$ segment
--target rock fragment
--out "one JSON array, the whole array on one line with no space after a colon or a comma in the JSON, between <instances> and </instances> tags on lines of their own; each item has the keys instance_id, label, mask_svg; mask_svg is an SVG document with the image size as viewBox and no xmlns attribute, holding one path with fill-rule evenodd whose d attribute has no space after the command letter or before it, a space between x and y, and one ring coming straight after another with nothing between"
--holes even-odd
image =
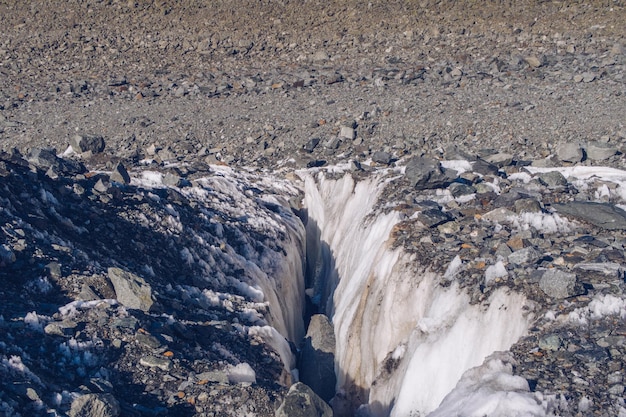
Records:
<instances>
[{"instance_id":1,"label":"rock fragment","mask_svg":"<svg viewBox=\"0 0 626 417\"><path fill-rule=\"evenodd\" d=\"M275 413L275 417L333 417L332 409L309 387L303 383L299 382L291 386L284 401Z\"/></svg>"},{"instance_id":2,"label":"rock fragment","mask_svg":"<svg viewBox=\"0 0 626 417\"><path fill-rule=\"evenodd\" d=\"M584 156L582 148L578 144L569 142L559 145L556 150L556 154L559 159L564 162L570 162L574 163L582 161Z\"/></svg>"},{"instance_id":3,"label":"rock fragment","mask_svg":"<svg viewBox=\"0 0 626 417\"><path fill-rule=\"evenodd\" d=\"M105 142L103 137L98 135L74 135L70 141L70 145L75 152L81 153L90 152L93 154L95 154L103 152L105 148Z\"/></svg>"},{"instance_id":4,"label":"rock fragment","mask_svg":"<svg viewBox=\"0 0 626 417\"><path fill-rule=\"evenodd\" d=\"M405 177L411 186L419 190L429 189L442 187L451 180L444 173L440 163L433 159L425 157L415 157L408 161L405 171Z\"/></svg>"},{"instance_id":5,"label":"rock fragment","mask_svg":"<svg viewBox=\"0 0 626 417\"><path fill-rule=\"evenodd\" d=\"M108 276L114 287L117 299L119 302L129 308L139 309L148 313L154 302L151 286L142 278L132 273L128 272L116 267L110 267L108 270Z\"/></svg>"},{"instance_id":6,"label":"rock fragment","mask_svg":"<svg viewBox=\"0 0 626 417\"><path fill-rule=\"evenodd\" d=\"M327 316L320 314L312 316L302 348L301 357L299 368L301 381L306 384L318 395L326 402L330 401L335 394L336 377L334 368L335 338L333 327Z\"/></svg>"},{"instance_id":7,"label":"rock fragment","mask_svg":"<svg viewBox=\"0 0 626 417\"><path fill-rule=\"evenodd\" d=\"M119 161L114 167L109 178L113 181L123 184L130 184L130 177L124 165Z\"/></svg>"},{"instance_id":8,"label":"rock fragment","mask_svg":"<svg viewBox=\"0 0 626 417\"><path fill-rule=\"evenodd\" d=\"M601 228L609 230L626 230L626 211L614 205L606 203L588 202L579 202L575 201L561 204L555 204L552 206L557 212L572 216L590 223Z\"/></svg>"},{"instance_id":9,"label":"rock fragment","mask_svg":"<svg viewBox=\"0 0 626 417\"><path fill-rule=\"evenodd\" d=\"M568 273L557 269L551 269L544 272L540 280L539 285L543 292L550 297L558 299L567 298L577 294L575 294L576 275L572 273Z\"/></svg>"},{"instance_id":10,"label":"rock fragment","mask_svg":"<svg viewBox=\"0 0 626 417\"><path fill-rule=\"evenodd\" d=\"M102 394L86 394L76 398L72 403L68 415L71 417L119 417L121 410L119 403L112 394L104 393Z\"/></svg>"}]
</instances>

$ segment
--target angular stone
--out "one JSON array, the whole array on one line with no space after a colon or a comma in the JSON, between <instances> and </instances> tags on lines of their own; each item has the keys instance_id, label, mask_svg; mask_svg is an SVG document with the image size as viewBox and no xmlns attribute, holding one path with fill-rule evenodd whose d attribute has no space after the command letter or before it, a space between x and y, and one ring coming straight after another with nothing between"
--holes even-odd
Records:
<instances>
[{"instance_id":1,"label":"angular stone","mask_svg":"<svg viewBox=\"0 0 626 417\"><path fill-rule=\"evenodd\" d=\"M538 57L534 56L529 56L524 59L528 64L529 66L533 68L537 68L541 66L542 65L541 61Z\"/></svg>"},{"instance_id":2,"label":"angular stone","mask_svg":"<svg viewBox=\"0 0 626 417\"><path fill-rule=\"evenodd\" d=\"M545 271L540 279L539 285L543 292L551 298L562 299L576 295L575 293L576 275L572 273L568 273L557 269L551 269L546 271Z\"/></svg>"},{"instance_id":3,"label":"angular stone","mask_svg":"<svg viewBox=\"0 0 626 417\"><path fill-rule=\"evenodd\" d=\"M285 399L275 413L275 417L333 417L333 410L309 387L303 383L299 382L291 386Z\"/></svg>"},{"instance_id":4,"label":"angular stone","mask_svg":"<svg viewBox=\"0 0 626 417\"><path fill-rule=\"evenodd\" d=\"M502 208L497 208L489 212L482 215L482 219L489 221L495 222L502 223L508 222L510 217L515 216L515 213L507 208L501 207Z\"/></svg>"},{"instance_id":5,"label":"angular stone","mask_svg":"<svg viewBox=\"0 0 626 417\"><path fill-rule=\"evenodd\" d=\"M614 205L606 203L584 202L569 202L567 203L551 205L557 212L575 217L607 230L626 230L626 211Z\"/></svg>"},{"instance_id":6,"label":"angular stone","mask_svg":"<svg viewBox=\"0 0 626 417\"><path fill-rule=\"evenodd\" d=\"M574 163L582 161L584 156L583 151L579 145L575 143L565 143L558 146L556 150L556 154L559 159L564 162L570 162Z\"/></svg>"},{"instance_id":7,"label":"angular stone","mask_svg":"<svg viewBox=\"0 0 626 417\"><path fill-rule=\"evenodd\" d=\"M541 183L546 186L550 188L561 187L566 186L568 183L567 179L558 171L548 171L550 172L545 172L538 174L538 178Z\"/></svg>"},{"instance_id":8,"label":"angular stone","mask_svg":"<svg viewBox=\"0 0 626 417\"><path fill-rule=\"evenodd\" d=\"M196 380L201 381L214 382L225 385L229 383L228 374L222 371L207 371L196 375Z\"/></svg>"},{"instance_id":9,"label":"angular stone","mask_svg":"<svg viewBox=\"0 0 626 417\"><path fill-rule=\"evenodd\" d=\"M336 150L341 144L341 139L337 137L334 137L327 141L324 146L328 149L332 150Z\"/></svg>"},{"instance_id":10,"label":"angular stone","mask_svg":"<svg viewBox=\"0 0 626 417\"><path fill-rule=\"evenodd\" d=\"M500 152L493 155L488 156L484 159L488 162L498 167L503 167L511 165L513 161L513 155L508 153Z\"/></svg>"},{"instance_id":11,"label":"angular stone","mask_svg":"<svg viewBox=\"0 0 626 417\"><path fill-rule=\"evenodd\" d=\"M334 367L335 340L334 329L327 316L320 314L312 315L302 349L299 368L301 381L306 384L318 395L326 402L330 401L335 394L336 377Z\"/></svg>"},{"instance_id":12,"label":"angular stone","mask_svg":"<svg viewBox=\"0 0 626 417\"><path fill-rule=\"evenodd\" d=\"M121 410L119 403L112 394L106 393L102 393L100 394L86 394L76 398L72 402L70 410L67 414L71 417L119 417Z\"/></svg>"},{"instance_id":13,"label":"angular stone","mask_svg":"<svg viewBox=\"0 0 626 417\"><path fill-rule=\"evenodd\" d=\"M154 302L151 287L144 279L131 273L115 267L110 267L108 270L108 276L112 283L116 294L117 300L122 304L128 308L135 309L139 309L148 312Z\"/></svg>"},{"instance_id":14,"label":"angular stone","mask_svg":"<svg viewBox=\"0 0 626 417\"><path fill-rule=\"evenodd\" d=\"M388 152L381 151L377 151L372 154L372 160L377 163L385 165L389 165L391 163L392 159L392 155Z\"/></svg>"},{"instance_id":15,"label":"angular stone","mask_svg":"<svg viewBox=\"0 0 626 417\"><path fill-rule=\"evenodd\" d=\"M310 153L314 151L314 150L318 145L320 143L320 139L318 138L311 138L311 139L307 141L307 142L303 147L303 148L305 151Z\"/></svg>"},{"instance_id":16,"label":"angular stone","mask_svg":"<svg viewBox=\"0 0 626 417\"><path fill-rule=\"evenodd\" d=\"M555 334L551 334L553 335L548 335L540 339L538 344L539 348L545 351L557 351L561 347L562 343L561 337Z\"/></svg>"},{"instance_id":17,"label":"angular stone","mask_svg":"<svg viewBox=\"0 0 626 417\"><path fill-rule=\"evenodd\" d=\"M587 156L587 158L593 161L603 161L613 156L617 153L617 149L611 145L606 143L600 142L590 142L586 145L585 149Z\"/></svg>"},{"instance_id":18,"label":"angular stone","mask_svg":"<svg viewBox=\"0 0 626 417\"><path fill-rule=\"evenodd\" d=\"M522 198L514 202L515 212L519 214L524 213L537 213L541 212L541 207L540 202L533 198Z\"/></svg>"},{"instance_id":19,"label":"angular stone","mask_svg":"<svg viewBox=\"0 0 626 417\"><path fill-rule=\"evenodd\" d=\"M342 126L340 132L339 137L341 138L345 138L351 140L353 140L356 136L356 131L354 128L347 126Z\"/></svg>"},{"instance_id":20,"label":"angular stone","mask_svg":"<svg viewBox=\"0 0 626 417\"><path fill-rule=\"evenodd\" d=\"M141 357L139 361L140 365L152 368L158 368L162 370L168 372L171 368L172 364L170 360L166 358L149 355L150 356Z\"/></svg>"},{"instance_id":21,"label":"angular stone","mask_svg":"<svg viewBox=\"0 0 626 417\"><path fill-rule=\"evenodd\" d=\"M130 177L124 165L119 161L114 167L111 173L110 177L111 181L114 181L123 184L130 184Z\"/></svg>"},{"instance_id":22,"label":"angular stone","mask_svg":"<svg viewBox=\"0 0 626 417\"><path fill-rule=\"evenodd\" d=\"M168 186L175 187L180 187L183 183L183 181L181 177L170 172L167 172L163 177L163 184Z\"/></svg>"},{"instance_id":23,"label":"angular stone","mask_svg":"<svg viewBox=\"0 0 626 417\"><path fill-rule=\"evenodd\" d=\"M104 151L105 147L105 142L103 136L93 135L74 135L70 141L70 145L75 152L80 153L90 152L94 154L100 153Z\"/></svg>"},{"instance_id":24,"label":"angular stone","mask_svg":"<svg viewBox=\"0 0 626 417\"><path fill-rule=\"evenodd\" d=\"M452 217L447 213L437 208L432 208L421 211L418 216L418 220L426 226L430 228L434 227L452 220Z\"/></svg>"},{"instance_id":25,"label":"angular stone","mask_svg":"<svg viewBox=\"0 0 626 417\"><path fill-rule=\"evenodd\" d=\"M446 183L450 182L450 178L445 175L439 162L433 159L425 157L415 157L408 161L405 170L405 177L409 182L411 186L419 190L438 188L445 186Z\"/></svg>"},{"instance_id":26,"label":"angular stone","mask_svg":"<svg viewBox=\"0 0 626 417\"><path fill-rule=\"evenodd\" d=\"M621 264L613 262L603 262L601 263L580 263L575 265L574 268L581 279L586 279L596 281L613 280L626 278L626 268L621 266Z\"/></svg>"},{"instance_id":27,"label":"angular stone","mask_svg":"<svg viewBox=\"0 0 626 417\"><path fill-rule=\"evenodd\" d=\"M462 183L454 182L453 181L448 188L448 189L454 198L459 197L464 195L468 195L476 193L476 189L472 186L467 185Z\"/></svg>"},{"instance_id":28,"label":"angular stone","mask_svg":"<svg viewBox=\"0 0 626 417\"><path fill-rule=\"evenodd\" d=\"M542 255L532 247L528 247L516 251L510 254L507 258L509 262L520 266L526 264L533 263L538 260Z\"/></svg>"}]
</instances>

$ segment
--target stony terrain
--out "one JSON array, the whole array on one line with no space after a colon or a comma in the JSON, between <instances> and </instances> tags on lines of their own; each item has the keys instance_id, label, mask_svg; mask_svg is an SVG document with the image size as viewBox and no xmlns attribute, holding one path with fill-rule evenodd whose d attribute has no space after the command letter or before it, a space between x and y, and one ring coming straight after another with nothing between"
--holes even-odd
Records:
<instances>
[{"instance_id":1,"label":"stony terrain","mask_svg":"<svg viewBox=\"0 0 626 417\"><path fill-rule=\"evenodd\" d=\"M286 395L291 376L283 369L278 348L248 329L265 325L264 318L241 312L254 310L274 315L239 284L244 266L232 260L244 254L270 276L273 266L262 264L263 255L281 257L291 236L256 226L240 232L241 218L228 207L232 198L216 191L224 164L235 169L240 196L275 195L279 204L259 200L243 208L297 229L300 214L298 169L346 164L357 179L388 168L390 181L379 210L400 210L407 218L394 229L394 244L420 255L420 266L443 272L442 286L458 281L480 304L500 285L523 292L534 304L535 323L528 335L512 347L516 374L525 378L550 413L566 416L625 416L623 371L626 345L623 305L626 256L626 189L617 182L587 177L585 171L543 172L553 166L581 169L603 166L626 170L626 6L623 1L547 2L526 0L505 2L369 1L75 1L57 3L0 1L0 185L2 237L0 272L0 415L82 415L88 407L100 407L104 415L273 415ZM211 284L202 281L209 267L198 261L210 255L224 275ZM136 282L129 300L120 301L120 282ZM197 215L208 201L191 191L200 187L213 197L201 217ZM161 183L151 186L145 172L159 172ZM452 159L472 162L464 172Z\"/></svg>"}]
</instances>

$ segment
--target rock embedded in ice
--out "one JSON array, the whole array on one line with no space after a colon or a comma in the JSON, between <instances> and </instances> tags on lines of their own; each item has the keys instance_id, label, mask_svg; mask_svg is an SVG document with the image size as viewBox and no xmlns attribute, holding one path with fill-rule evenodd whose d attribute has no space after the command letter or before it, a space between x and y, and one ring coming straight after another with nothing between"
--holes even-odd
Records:
<instances>
[{"instance_id":1,"label":"rock embedded in ice","mask_svg":"<svg viewBox=\"0 0 626 417\"><path fill-rule=\"evenodd\" d=\"M128 308L135 309L139 309L148 313L154 302L151 286L142 278L134 274L115 267L112 267L108 269L108 276L112 283L116 294L117 300L122 304Z\"/></svg>"},{"instance_id":2,"label":"rock embedded in ice","mask_svg":"<svg viewBox=\"0 0 626 417\"><path fill-rule=\"evenodd\" d=\"M573 201L573 202L551 205L557 212L572 216L588 222L596 226L609 230L626 230L626 211L614 205L606 203Z\"/></svg>"},{"instance_id":3,"label":"rock embedded in ice","mask_svg":"<svg viewBox=\"0 0 626 417\"><path fill-rule=\"evenodd\" d=\"M275 413L275 417L333 417L333 412L329 405L325 402L309 387L303 383L299 382L291 386L284 401Z\"/></svg>"},{"instance_id":4,"label":"rock embedded in ice","mask_svg":"<svg viewBox=\"0 0 626 417\"><path fill-rule=\"evenodd\" d=\"M299 371L301 381L309 386L318 395L325 401L329 402L335 394L336 377L334 367L335 340L334 329L327 316L322 314L318 314L311 317L311 319L301 352Z\"/></svg>"},{"instance_id":5,"label":"rock embedded in ice","mask_svg":"<svg viewBox=\"0 0 626 417\"><path fill-rule=\"evenodd\" d=\"M539 284L544 293L550 297L558 299L562 299L576 295L575 293L576 275L572 273L568 273L557 269L551 269L544 272L540 280Z\"/></svg>"},{"instance_id":6,"label":"rock embedded in ice","mask_svg":"<svg viewBox=\"0 0 626 417\"><path fill-rule=\"evenodd\" d=\"M119 403L112 394L104 393L99 394L85 394L73 400L70 410L67 414L71 417L116 417L120 415L121 411Z\"/></svg>"}]
</instances>

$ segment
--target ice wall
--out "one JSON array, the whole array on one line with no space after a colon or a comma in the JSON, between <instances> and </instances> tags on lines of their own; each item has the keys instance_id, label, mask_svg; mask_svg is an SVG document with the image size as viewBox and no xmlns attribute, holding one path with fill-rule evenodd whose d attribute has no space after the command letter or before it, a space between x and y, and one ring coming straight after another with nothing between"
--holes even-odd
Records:
<instances>
[{"instance_id":1,"label":"ice wall","mask_svg":"<svg viewBox=\"0 0 626 417\"><path fill-rule=\"evenodd\" d=\"M506 289L496 290L487 302L480 305L471 305L469 297L454 284L446 287L439 285L443 277L420 266L419 257L391 248L390 232L400 219L398 212L374 213L374 208L384 184L380 176L357 182L348 174L337 180L330 179L323 173L305 175L305 205L309 214L307 259L314 277L308 283L310 294L332 319L335 328L336 344L337 395L333 401L336 416L352 415L360 404L363 415L382 416L425 415L435 409L468 369L480 365L491 352L507 349L526 332L530 318L523 314L525 298Z\"/></svg>"}]
</instances>

